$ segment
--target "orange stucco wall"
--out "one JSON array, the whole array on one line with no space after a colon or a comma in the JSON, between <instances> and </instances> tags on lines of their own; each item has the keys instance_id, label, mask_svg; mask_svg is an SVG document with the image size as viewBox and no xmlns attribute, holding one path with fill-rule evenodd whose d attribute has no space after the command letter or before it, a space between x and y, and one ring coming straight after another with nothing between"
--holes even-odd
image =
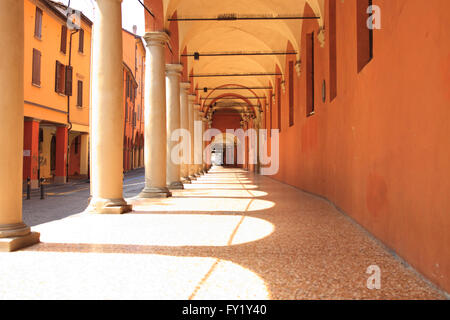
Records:
<instances>
[{"instance_id":1,"label":"orange stucco wall","mask_svg":"<svg viewBox=\"0 0 450 320\"><path fill-rule=\"evenodd\" d=\"M26 122L32 119L38 123L35 130L24 130L24 168L23 177L25 181L27 177L37 178L36 172L40 172L40 177L51 178L52 172L49 168L49 164L53 156L49 153L45 153L42 149L51 150L38 141L39 137L39 129L47 128L64 126L70 129L69 140L75 135L89 132L90 72L91 32L91 23L82 16L81 27L84 31L83 52L79 51L80 32L67 30L66 53L61 52L61 30L63 25L67 25L66 17L53 4L43 0L24 0L24 23L25 31L24 54L24 114ZM70 39L73 31L70 63L73 68L72 81L72 95L69 102L69 113L68 110L68 97L55 91L55 78L56 60L65 66L69 65ZM65 164L67 157L67 135L53 131L50 135L59 137L56 157L57 161L57 169L54 173L54 177L63 177L67 174ZM32 84L33 56L34 48L41 53L40 79L40 85ZM79 156L75 155L71 150L69 154L69 173L80 172ZM36 7L43 11L41 38L35 36ZM30 156L38 156L38 161L28 161L28 147L32 146L39 145L42 150ZM83 82L82 106L77 106L78 80ZM44 143L50 144L51 138ZM43 173L42 167L46 167Z\"/></svg>"},{"instance_id":2,"label":"orange stucco wall","mask_svg":"<svg viewBox=\"0 0 450 320\"><path fill-rule=\"evenodd\" d=\"M123 45L123 58L124 66L123 70L124 92L123 96L124 114L124 171L128 171L137 167L143 166L144 112L144 90L145 58L145 49L141 38L125 30L122 31ZM126 95L126 82L127 74L131 77L133 84L137 87L135 91L136 95L134 101ZM127 118L125 120L125 114L127 114ZM135 122L132 120L135 118Z\"/></svg>"},{"instance_id":3,"label":"orange stucco wall","mask_svg":"<svg viewBox=\"0 0 450 320\"><path fill-rule=\"evenodd\" d=\"M55 92L55 77L56 59L63 64L68 65L69 56L68 52L69 48L70 29L67 36L67 50L65 54L60 51L61 37L61 26L67 22L47 8L41 1L29 0L24 0L25 41L24 78L24 96L25 100L24 107L25 116L47 121L63 124L67 124L67 97ZM70 121L83 126L89 126L89 104L91 27L82 19L82 27L84 31L84 53L78 52L79 33L75 34L72 41L72 54L73 78L72 95L70 103ZM32 61L33 47L41 52L41 84L39 88L32 84ZM37 39L34 35L36 5L43 10L42 33L42 39ZM77 80L83 81L83 108L76 107Z\"/></svg>"},{"instance_id":4,"label":"orange stucco wall","mask_svg":"<svg viewBox=\"0 0 450 320\"><path fill-rule=\"evenodd\" d=\"M315 115L306 117L306 49L301 52L301 77L295 76L295 112L294 125L289 127L288 89L282 97L282 130L280 136L280 171L274 178L300 188L326 197L432 281L448 292L450 288L450 124L450 41L450 22L448 15L450 4L449 0L436 0L425 2L418 0L373 0L374 4L381 7L382 29L374 31L374 58L361 72L357 72L356 1L336 1L337 23L336 37L337 49L337 97L330 102L329 36L323 49L315 36ZM305 34L312 31L319 32L316 21L306 21L301 34L302 48L306 48ZM276 104L272 108L272 127L277 125ZM322 80L326 81L326 103L322 102ZM326 1L325 25L328 20L328 1ZM304 15L313 14L308 7Z\"/></svg>"}]
</instances>

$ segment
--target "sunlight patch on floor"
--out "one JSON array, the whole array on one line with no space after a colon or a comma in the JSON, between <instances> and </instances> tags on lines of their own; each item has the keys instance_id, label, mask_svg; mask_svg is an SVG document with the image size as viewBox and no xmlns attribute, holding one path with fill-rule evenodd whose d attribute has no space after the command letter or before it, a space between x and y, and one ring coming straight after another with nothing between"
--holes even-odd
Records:
<instances>
[{"instance_id":1,"label":"sunlight patch on floor","mask_svg":"<svg viewBox=\"0 0 450 320\"><path fill-rule=\"evenodd\" d=\"M160 255L124 254L45 252L22 251L14 253L0 253L0 299L165 299L200 299L204 298L251 299L268 299L269 295L263 280L254 273L243 267L228 261L219 261L212 257L177 257ZM35 271L30 273L30 265Z\"/></svg>"},{"instance_id":2,"label":"sunlight patch on floor","mask_svg":"<svg viewBox=\"0 0 450 320\"><path fill-rule=\"evenodd\" d=\"M112 215L108 216L102 215L95 215L83 213L73 217L36 226L34 231L41 232L41 242L52 243L131 244L153 246L224 246L254 241L268 236L273 232L274 228L272 224L264 220L253 217L246 217L238 215L182 214L142 214Z\"/></svg>"}]
</instances>

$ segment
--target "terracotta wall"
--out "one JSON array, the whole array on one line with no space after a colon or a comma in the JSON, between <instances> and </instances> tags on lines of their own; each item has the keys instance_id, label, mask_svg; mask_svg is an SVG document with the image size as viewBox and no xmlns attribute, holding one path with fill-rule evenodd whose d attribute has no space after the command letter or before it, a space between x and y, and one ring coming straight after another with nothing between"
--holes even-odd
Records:
<instances>
[{"instance_id":1,"label":"terracotta wall","mask_svg":"<svg viewBox=\"0 0 450 320\"><path fill-rule=\"evenodd\" d=\"M329 30L326 30L326 43L322 49L315 35L315 115L306 117L306 50L302 50L301 77L295 76L294 126L289 127L288 89L282 97L282 131L280 137L280 171L274 178L300 188L326 197L354 219L429 279L449 292L450 288L450 56L450 22L448 18L450 7L449 0L434 0L426 2L419 0L373 0L374 4L381 7L382 29L374 31L374 58L359 74L357 67L357 36L356 1L336 1L336 98L330 102L330 73L334 68L330 63ZM319 32L316 21L306 21L302 31L302 48L306 48L306 34L312 31ZM326 80L326 102L322 103L322 82ZM272 114L273 128L277 123L275 103ZM328 1L326 1L326 29L328 25ZM308 7L305 14L313 14Z\"/></svg>"},{"instance_id":2,"label":"terracotta wall","mask_svg":"<svg viewBox=\"0 0 450 320\"><path fill-rule=\"evenodd\" d=\"M222 114L220 115L216 115L213 117L212 128L218 129L224 133L225 133L227 129L231 129L235 130L240 128L241 115L237 114Z\"/></svg>"}]
</instances>

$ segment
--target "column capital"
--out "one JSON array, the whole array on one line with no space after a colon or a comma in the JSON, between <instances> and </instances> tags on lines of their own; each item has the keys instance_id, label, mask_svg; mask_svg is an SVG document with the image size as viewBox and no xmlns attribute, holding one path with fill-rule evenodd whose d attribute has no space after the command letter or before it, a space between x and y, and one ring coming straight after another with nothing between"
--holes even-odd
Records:
<instances>
[{"instance_id":1,"label":"column capital","mask_svg":"<svg viewBox=\"0 0 450 320\"><path fill-rule=\"evenodd\" d=\"M194 104L194 110L201 111L201 104Z\"/></svg>"},{"instance_id":2,"label":"column capital","mask_svg":"<svg viewBox=\"0 0 450 320\"><path fill-rule=\"evenodd\" d=\"M180 64L166 64L166 75L172 75L181 76L181 73L183 69L183 66Z\"/></svg>"},{"instance_id":3,"label":"column capital","mask_svg":"<svg viewBox=\"0 0 450 320\"><path fill-rule=\"evenodd\" d=\"M147 47L154 46L165 46L166 44L170 39L167 33L165 32L147 32L143 37L146 43Z\"/></svg>"},{"instance_id":4,"label":"column capital","mask_svg":"<svg viewBox=\"0 0 450 320\"><path fill-rule=\"evenodd\" d=\"M191 87L191 83L189 82L181 82L180 84L180 88L188 90L186 89L189 89Z\"/></svg>"},{"instance_id":5,"label":"column capital","mask_svg":"<svg viewBox=\"0 0 450 320\"><path fill-rule=\"evenodd\" d=\"M194 94L190 94L188 95L189 101L190 102L195 102L196 98L196 95Z\"/></svg>"}]
</instances>

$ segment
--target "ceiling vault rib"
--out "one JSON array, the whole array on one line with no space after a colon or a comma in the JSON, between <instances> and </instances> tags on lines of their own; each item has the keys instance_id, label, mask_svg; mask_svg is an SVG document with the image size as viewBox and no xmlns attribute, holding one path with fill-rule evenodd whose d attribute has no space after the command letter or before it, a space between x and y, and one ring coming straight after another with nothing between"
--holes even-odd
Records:
<instances>
[{"instance_id":1,"label":"ceiling vault rib","mask_svg":"<svg viewBox=\"0 0 450 320\"><path fill-rule=\"evenodd\" d=\"M226 52L204 53L191 53L183 54L180 56L185 57L207 57L226 56L263 56L284 55L296 55L298 52L289 51L291 52L274 51L276 52Z\"/></svg>"},{"instance_id":2,"label":"ceiling vault rib","mask_svg":"<svg viewBox=\"0 0 450 320\"><path fill-rule=\"evenodd\" d=\"M238 77L257 76L282 76L282 74L280 73L243 73L241 74L194 74L189 76L192 78L196 78L215 77Z\"/></svg>"},{"instance_id":3,"label":"ceiling vault rib","mask_svg":"<svg viewBox=\"0 0 450 320\"><path fill-rule=\"evenodd\" d=\"M207 91L218 90L269 90L273 88L268 86L267 87L261 86L263 87L232 87L206 88ZM195 88L196 91L204 91L205 88Z\"/></svg>"},{"instance_id":4,"label":"ceiling vault rib","mask_svg":"<svg viewBox=\"0 0 450 320\"><path fill-rule=\"evenodd\" d=\"M225 22L245 20L249 21L252 20L303 20L320 19L320 17L314 16L290 15L282 15L278 16L268 15L253 15L239 16L235 14L223 14L215 17L183 17L169 18L168 21L182 21L186 22L211 21L223 21Z\"/></svg>"},{"instance_id":5,"label":"ceiling vault rib","mask_svg":"<svg viewBox=\"0 0 450 320\"><path fill-rule=\"evenodd\" d=\"M254 97L222 97L219 99L224 100L232 100L244 98L247 99L263 99L266 97L258 97L252 96ZM207 97L202 97L201 100L214 100L220 98L218 97L211 97L205 98Z\"/></svg>"}]
</instances>

